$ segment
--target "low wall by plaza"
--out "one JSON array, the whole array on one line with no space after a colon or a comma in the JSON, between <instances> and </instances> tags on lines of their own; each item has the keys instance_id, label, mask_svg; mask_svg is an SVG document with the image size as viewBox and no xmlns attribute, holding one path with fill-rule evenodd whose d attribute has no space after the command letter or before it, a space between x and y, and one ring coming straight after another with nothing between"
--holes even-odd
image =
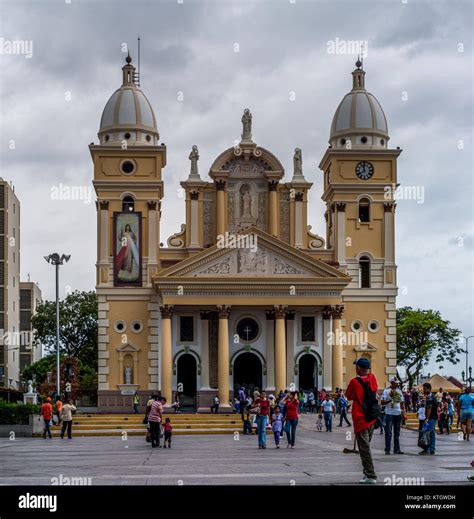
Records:
<instances>
[{"instance_id":1,"label":"low wall by plaza","mask_svg":"<svg viewBox=\"0 0 474 519\"><path fill-rule=\"evenodd\" d=\"M42 433L44 426L44 422L39 415L29 415L29 424L0 424L0 438L28 437L31 437L35 434Z\"/></svg>"}]
</instances>

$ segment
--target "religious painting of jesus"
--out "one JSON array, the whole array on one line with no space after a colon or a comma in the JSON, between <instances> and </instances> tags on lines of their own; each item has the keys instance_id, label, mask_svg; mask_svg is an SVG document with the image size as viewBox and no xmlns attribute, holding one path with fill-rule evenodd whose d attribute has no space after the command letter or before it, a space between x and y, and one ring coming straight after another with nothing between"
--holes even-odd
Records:
<instances>
[{"instance_id":1,"label":"religious painting of jesus","mask_svg":"<svg viewBox=\"0 0 474 519\"><path fill-rule=\"evenodd\" d=\"M115 238L114 253L114 286L134 286L141 285L141 213L137 212L131 213L114 213L114 234Z\"/></svg>"}]
</instances>

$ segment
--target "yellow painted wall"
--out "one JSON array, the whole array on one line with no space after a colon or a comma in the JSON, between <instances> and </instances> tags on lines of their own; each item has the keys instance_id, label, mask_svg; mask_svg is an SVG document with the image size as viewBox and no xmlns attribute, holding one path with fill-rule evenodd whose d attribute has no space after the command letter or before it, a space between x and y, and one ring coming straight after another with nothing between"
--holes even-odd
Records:
<instances>
[{"instance_id":1,"label":"yellow painted wall","mask_svg":"<svg viewBox=\"0 0 474 519\"><path fill-rule=\"evenodd\" d=\"M119 372L119 355L116 348L128 341L141 350L138 353L138 378L134 375L134 383L140 384L140 389L147 389L148 385L148 332L148 301L109 301L109 310L108 314L109 324L108 332L110 336L108 350L110 355L108 364L109 370L108 382L110 390L117 390L117 384L124 384L123 374ZM126 322L127 328L123 334L117 333L114 329L114 323L118 320L122 320ZM140 320L143 324L143 330L139 333L134 333L131 329L131 323L135 320Z\"/></svg>"}]
</instances>

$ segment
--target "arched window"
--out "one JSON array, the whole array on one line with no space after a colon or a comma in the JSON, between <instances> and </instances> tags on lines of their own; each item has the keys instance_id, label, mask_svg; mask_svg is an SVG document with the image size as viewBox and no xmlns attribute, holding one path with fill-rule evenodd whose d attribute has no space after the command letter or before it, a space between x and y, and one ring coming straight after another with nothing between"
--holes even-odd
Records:
<instances>
[{"instance_id":1,"label":"arched window","mask_svg":"<svg viewBox=\"0 0 474 519\"><path fill-rule=\"evenodd\" d=\"M359 265L360 288L370 288L370 260L367 256L360 257Z\"/></svg>"},{"instance_id":2,"label":"arched window","mask_svg":"<svg viewBox=\"0 0 474 519\"><path fill-rule=\"evenodd\" d=\"M359 222L370 222L370 200L367 198L361 198L359 202Z\"/></svg>"},{"instance_id":3,"label":"arched window","mask_svg":"<svg viewBox=\"0 0 474 519\"><path fill-rule=\"evenodd\" d=\"M134 200L131 196L127 196L123 198L122 203L122 211L125 212L133 212L134 210Z\"/></svg>"}]
</instances>

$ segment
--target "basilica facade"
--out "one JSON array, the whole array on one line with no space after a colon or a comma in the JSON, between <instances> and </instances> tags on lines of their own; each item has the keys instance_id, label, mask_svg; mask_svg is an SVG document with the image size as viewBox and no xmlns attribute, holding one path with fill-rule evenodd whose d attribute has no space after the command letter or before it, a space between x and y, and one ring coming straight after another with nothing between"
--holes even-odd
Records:
<instances>
[{"instance_id":1,"label":"basilica facade","mask_svg":"<svg viewBox=\"0 0 474 519\"><path fill-rule=\"evenodd\" d=\"M386 117L377 99L365 89L365 73L359 60L352 74L352 88L338 105L331 125L328 148L323 151L319 166L323 175L326 231L324 238L312 233L308 222L308 192L313 185L304 177L301 150L296 148L289 173L274 153L254 142L252 114L247 108L241 118L241 142L219 153L212 164L200 164L198 146L191 146L189 175L182 180L186 218L177 233L162 241L160 232L161 202L165 195L167 150L160 140L154 110L136 82L135 67L127 56L121 87L111 96L104 109L98 135L100 143L90 145L97 198L97 292L99 304L99 410L128 411L135 390L144 398L159 390L170 404L178 391L183 402L199 411L208 411L213 397L218 394L223 412L237 387L243 385L273 392L286 388L315 389L345 387L354 373L353 362L362 355L371 358L373 372L382 386L396 371L396 271L394 242L395 208L391 187L397 184L397 160L401 149L390 149ZM200 170L208 172L211 181L202 180Z\"/></svg>"}]
</instances>

